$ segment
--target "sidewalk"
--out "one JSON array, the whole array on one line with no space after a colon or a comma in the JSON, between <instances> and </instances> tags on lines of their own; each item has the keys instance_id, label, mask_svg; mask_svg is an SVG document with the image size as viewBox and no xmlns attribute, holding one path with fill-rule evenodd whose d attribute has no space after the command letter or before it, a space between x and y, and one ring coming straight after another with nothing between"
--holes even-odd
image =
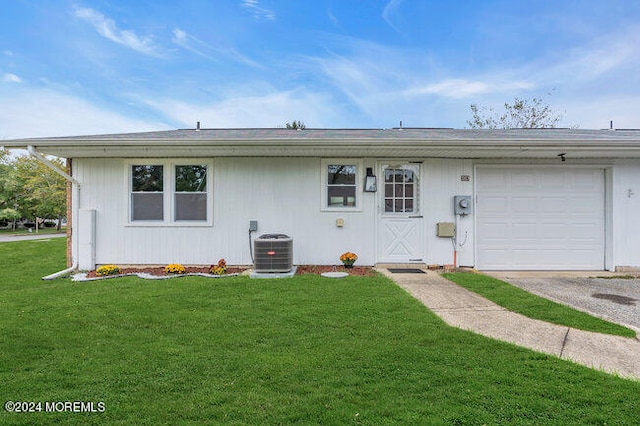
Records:
<instances>
[{"instance_id":1,"label":"sidewalk","mask_svg":"<svg viewBox=\"0 0 640 426\"><path fill-rule=\"evenodd\" d=\"M432 271L421 274L391 273L385 268L377 269L411 294L450 325L486 336L573 361L592 368L599 369L626 377L640 379L640 340L636 338L628 338L578 330L533 319L509 311L478 295L451 282Z\"/></svg>"},{"instance_id":2,"label":"sidewalk","mask_svg":"<svg viewBox=\"0 0 640 426\"><path fill-rule=\"evenodd\" d=\"M0 234L0 243L5 242L21 241L30 240L35 240L55 238L66 237L66 232L61 233L45 234L35 234L37 233L21 235L7 234Z\"/></svg>"}]
</instances>

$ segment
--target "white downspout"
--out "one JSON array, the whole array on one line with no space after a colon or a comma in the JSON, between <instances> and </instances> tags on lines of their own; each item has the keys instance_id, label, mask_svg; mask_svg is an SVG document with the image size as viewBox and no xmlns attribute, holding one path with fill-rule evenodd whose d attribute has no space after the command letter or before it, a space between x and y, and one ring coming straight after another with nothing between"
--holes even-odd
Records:
<instances>
[{"instance_id":1,"label":"white downspout","mask_svg":"<svg viewBox=\"0 0 640 426\"><path fill-rule=\"evenodd\" d=\"M72 183L72 195L71 199L72 209L72 230L77 228L77 213L73 211L75 206L79 205L80 183L74 178L54 165L54 164L39 153L35 149L31 144L26 148L30 156L31 156ZM69 275L78 269L78 261L77 252L74 248L73 241L72 239L72 266L68 268L42 278L44 280L50 280Z\"/></svg>"}]
</instances>

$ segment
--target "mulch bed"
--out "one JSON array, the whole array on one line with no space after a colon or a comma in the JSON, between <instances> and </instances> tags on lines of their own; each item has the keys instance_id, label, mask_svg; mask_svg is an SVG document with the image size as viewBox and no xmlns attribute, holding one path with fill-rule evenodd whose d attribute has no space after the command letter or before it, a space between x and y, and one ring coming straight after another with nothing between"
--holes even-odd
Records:
<instances>
[{"instance_id":1,"label":"mulch bed","mask_svg":"<svg viewBox=\"0 0 640 426\"><path fill-rule=\"evenodd\" d=\"M355 266L352 268L346 268L343 266L321 265L298 265L296 275L314 274L319 275L325 272L330 272L335 271L342 272L346 272L354 276L375 276L376 274L372 267L364 266ZM156 276L167 276L163 267L147 267L145 268L120 268L120 274L145 273ZM209 267L185 267L187 273L209 273ZM238 274L244 272L247 268L235 268L231 267L227 269L226 274ZM87 272L87 278L96 278L101 277L94 271Z\"/></svg>"},{"instance_id":2,"label":"mulch bed","mask_svg":"<svg viewBox=\"0 0 640 426\"><path fill-rule=\"evenodd\" d=\"M120 268L120 274L126 274L145 273L156 276L164 276L169 275L165 272L164 267L147 267L143 268ZM185 273L202 273L209 274L209 267L185 267ZM245 272L246 268L227 268L226 274L233 274ZM95 271L91 271L87 274L87 278L93 278L100 277Z\"/></svg>"}]
</instances>

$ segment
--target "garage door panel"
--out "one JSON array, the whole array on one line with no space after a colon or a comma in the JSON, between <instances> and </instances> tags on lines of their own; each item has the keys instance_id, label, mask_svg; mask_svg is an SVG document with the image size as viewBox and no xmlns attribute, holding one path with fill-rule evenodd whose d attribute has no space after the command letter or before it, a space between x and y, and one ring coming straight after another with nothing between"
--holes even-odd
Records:
<instances>
[{"instance_id":1,"label":"garage door panel","mask_svg":"<svg viewBox=\"0 0 640 426\"><path fill-rule=\"evenodd\" d=\"M509 201L506 197L502 196L488 196L485 201L485 212L491 214L504 214L508 209Z\"/></svg>"},{"instance_id":2,"label":"garage door panel","mask_svg":"<svg viewBox=\"0 0 640 426\"><path fill-rule=\"evenodd\" d=\"M571 169L551 167L533 168L498 167L490 169L479 167L476 182L476 216L478 267L484 269L604 269L604 169Z\"/></svg>"},{"instance_id":3,"label":"garage door panel","mask_svg":"<svg viewBox=\"0 0 640 426\"><path fill-rule=\"evenodd\" d=\"M524 172L518 175L511 175L510 179L505 176L505 182L511 182L511 188L518 190L529 190L537 187L537 180L538 178L535 173L530 173Z\"/></svg>"},{"instance_id":4,"label":"garage door panel","mask_svg":"<svg viewBox=\"0 0 640 426\"><path fill-rule=\"evenodd\" d=\"M568 200L564 197L560 197L542 196L538 198L539 204L538 209L533 211L541 211L544 213L558 213L563 214L567 212L568 208Z\"/></svg>"},{"instance_id":5,"label":"garage door panel","mask_svg":"<svg viewBox=\"0 0 640 426\"><path fill-rule=\"evenodd\" d=\"M598 197L590 196L572 196L569 201L570 206L571 204L571 209L570 213L575 215L576 214L587 213L595 217L601 217L600 212L594 211L594 204L601 202Z\"/></svg>"},{"instance_id":6,"label":"garage door panel","mask_svg":"<svg viewBox=\"0 0 640 426\"><path fill-rule=\"evenodd\" d=\"M564 241L567 237L567 227L562 223L543 223L541 227L537 229L532 231L541 238L546 241L557 241L559 240Z\"/></svg>"},{"instance_id":7,"label":"garage door panel","mask_svg":"<svg viewBox=\"0 0 640 426\"><path fill-rule=\"evenodd\" d=\"M500 266L505 263L505 260L511 263L512 252L502 249L486 249L484 262L485 261L486 265L485 269L500 269Z\"/></svg>"},{"instance_id":8,"label":"garage door panel","mask_svg":"<svg viewBox=\"0 0 640 426\"><path fill-rule=\"evenodd\" d=\"M574 241L578 241L582 243L592 242L597 244L601 241L597 236L600 231L600 227L595 224L591 223L575 223L570 226L571 237Z\"/></svg>"},{"instance_id":9,"label":"garage door panel","mask_svg":"<svg viewBox=\"0 0 640 426\"><path fill-rule=\"evenodd\" d=\"M508 187L507 178L507 173L500 170L487 170L484 179L484 184L486 188L490 189L499 190L507 185Z\"/></svg>"},{"instance_id":10,"label":"garage door panel","mask_svg":"<svg viewBox=\"0 0 640 426\"><path fill-rule=\"evenodd\" d=\"M511 229L513 237L515 240L521 243L525 241L537 240L536 229L536 222L531 222L529 223L515 223L511 225Z\"/></svg>"},{"instance_id":11,"label":"garage door panel","mask_svg":"<svg viewBox=\"0 0 640 426\"><path fill-rule=\"evenodd\" d=\"M548 171L547 173L540 175L540 184L538 189L544 190L548 191L549 190L561 189L567 187L566 177L565 173L561 171Z\"/></svg>"},{"instance_id":12,"label":"garage door panel","mask_svg":"<svg viewBox=\"0 0 640 426\"><path fill-rule=\"evenodd\" d=\"M593 188L599 186L602 175L601 170L575 170L571 177L571 182L570 187L573 191L580 192L592 192Z\"/></svg>"},{"instance_id":13,"label":"garage door panel","mask_svg":"<svg viewBox=\"0 0 640 426\"><path fill-rule=\"evenodd\" d=\"M538 260L538 251L531 249L517 249L513 251L513 262L523 266L523 268L530 269L534 265L535 265Z\"/></svg>"},{"instance_id":14,"label":"garage door panel","mask_svg":"<svg viewBox=\"0 0 640 426\"><path fill-rule=\"evenodd\" d=\"M531 212L535 207L537 203L537 198L529 196L516 196L511 199L511 209L510 209L512 213L523 213L527 214ZM508 203L505 198L505 205L509 204Z\"/></svg>"}]
</instances>

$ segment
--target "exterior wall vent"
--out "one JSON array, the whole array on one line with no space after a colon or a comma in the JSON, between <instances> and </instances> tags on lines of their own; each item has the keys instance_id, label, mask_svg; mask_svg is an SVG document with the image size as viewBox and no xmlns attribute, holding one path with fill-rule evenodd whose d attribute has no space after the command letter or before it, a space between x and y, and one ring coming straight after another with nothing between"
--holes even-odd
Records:
<instances>
[{"instance_id":1,"label":"exterior wall vent","mask_svg":"<svg viewBox=\"0 0 640 426\"><path fill-rule=\"evenodd\" d=\"M291 271L293 267L293 254L292 239L288 236L284 234L264 234L254 240L254 249L255 257L254 272L261 273L281 273Z\"/></svg>"}]
</instances>

